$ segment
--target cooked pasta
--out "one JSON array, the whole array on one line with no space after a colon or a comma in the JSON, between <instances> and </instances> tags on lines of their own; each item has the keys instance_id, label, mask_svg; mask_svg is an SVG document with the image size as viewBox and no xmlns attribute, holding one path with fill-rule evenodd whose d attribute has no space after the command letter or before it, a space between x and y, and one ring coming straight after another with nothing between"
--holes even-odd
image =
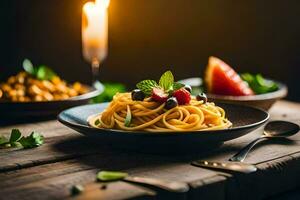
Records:
<instances>
[{"instance_id":1,"label":"cooked pasta","mask_svg":"<svg viewBox=\"0 0 300 200\"><path fill-rule=\"evenodd\" d=\"M138 131L161 132L172 132L177 131L181 132L188 131L197 131L225 129L230 127L232 124L225 116L225 111L221 108L210 102L197 101L193 96L189 104L183 105L179 105L169 110L165 108L165 103L161 103L153 101L149 98L147 98L142 101L133 101L130 93L119 93L114 96L112 101L103 112L96 116L90 117L89 122L90 125L97 128L112 129L117 129L129 131ZM130 123L128 123L128 116L130 116Z\"/></svg>"}]
</instances>

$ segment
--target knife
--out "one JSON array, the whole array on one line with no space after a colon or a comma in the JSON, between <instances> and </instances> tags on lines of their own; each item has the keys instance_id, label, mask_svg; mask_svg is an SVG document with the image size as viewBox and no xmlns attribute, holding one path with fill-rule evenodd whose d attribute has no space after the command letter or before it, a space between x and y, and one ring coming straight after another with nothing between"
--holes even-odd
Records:
<instances>
[{"instance_id":1,"label":"knife","mask_svg":"<svg viewBox=\"0 0 300 200\"><path fill-rule=\"evenodd\" d=\"M257 171L257 167L255 165L238 162L220 162L212 161L198 160L200 161L196 161L192 162L192 165L199 167L214 169L228 170L231 171L243 173L247 173L245 174L251 173Z\"/></svg>"},{"instance_id":2,"label":"knife","mask_svg":"<svg viewBox=\"0 0 300 200\"><path fill-rule=\"evenodd\" d=\"M127 182L136 183L144 185L147 185L159 188L165 190L173 192L185 192L189 190L189 186L186 183L177 181L168 181L155 178L143 177L132 176L128 176L123 179L123 180Z\"/></svg>"}]
</instances>

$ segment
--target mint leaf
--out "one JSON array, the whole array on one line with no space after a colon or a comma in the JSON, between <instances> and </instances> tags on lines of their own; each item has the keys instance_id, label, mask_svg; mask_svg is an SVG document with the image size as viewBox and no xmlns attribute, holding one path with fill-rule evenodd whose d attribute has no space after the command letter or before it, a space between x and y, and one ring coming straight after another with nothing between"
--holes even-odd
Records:
<instances>
[{"instance_id":1,"label":"mint leaf","mask_svg":"<svg viewBox=\"0 0 300 200\"><path fill-rule=\"evenodd\" d=\"M12 129L9 141L11 144L16 142L20 140L22 134L21 133L19 130L20 129Z\"/></svg>"},{"instance_id":2,"label":"mint leaf","mask_svg":"<svg viewBox=\"0 0 300 200\"><path fill-rule=\"evenodd\" d=\"M51 80L55 75L56 77L56 73L53 70L46 66L42 65L40 66L39 66L36 73L36 77L41 80Z\"/></svg>"},{"instance_id":3,"label":"mint leaf","mask_svg":"<svg viewBox=\"0 0 300 200\"><path fill-rule=\"evenodd\" d=\"M111 171L101 171L97 173L97 180L100 181L114 181L123 179L128 176L128 173L123 172Z\"/></svg>"},{"instance_id":4,"label":"mint leaf","mask_svg":"<svg viewBox=\"0 0 300 200\"><path fill-rule=\"evenodd\" d=\"M127 105L127 112L124 124L126 127L129 127L132 119L132 116L131 111L129 105Z\"/></svg>"},{"instance_id":5,"label":"mint leaf","mask_svg":"<svg viewBox=\"0 0 300 200\"><path fill-rule=\"evenodd\" d=\"M23 63L22 66L23 64L23 69L28 73L32 75L35 75L35 71L34 67L32 63L29 59L24 59Z\"/></svg>"},{"instance_id":6,"label":"mint leaf","mask_svg":"<svg viewBox=\"0 0 300 200\"><path fill-rule=\"evenodd\" d=\"M159 86L160 86L166 91L170 90L170 88L171 90L174 82L174 77L171 71L168 71L164 73L160 78L159 82Z\"/></svg>"},{"instance_id":7,"label":"mint leaf","mask_svg":"<svg viewBox=\"0 0 300 200\"><path fill-rule=\"evenodd\" d=\"M151 80L144 80L136 84L136 87L142 91L146 96L150 96L152 92L152 89L156 87L160 87L159 86L156 82L157 81Z\"/></svg>"},{"instance_id":8,"label":"mint leaf","mask_svg":"<svg viewBox=\"0 0 300 200\"><path fill-rule=\"evenodd\" d=\"M32 148L37 147L43 144L44 142L44 137L40 134L36 132L32 132L29 136L25 137L23 136L19 141L19 142L23 147L24 148Z\"/></svg>"},{"instance_id":9,"label":"mint leaf","mask_svg":"<svg viewBox=\"0 0 300 200\"><path fill-rule=\"evenodd\" d=\"M178 82L174 82L172 86L172 90L176 90L180 89L186 85L183 84Z\"/></svg>"}]
</instances>

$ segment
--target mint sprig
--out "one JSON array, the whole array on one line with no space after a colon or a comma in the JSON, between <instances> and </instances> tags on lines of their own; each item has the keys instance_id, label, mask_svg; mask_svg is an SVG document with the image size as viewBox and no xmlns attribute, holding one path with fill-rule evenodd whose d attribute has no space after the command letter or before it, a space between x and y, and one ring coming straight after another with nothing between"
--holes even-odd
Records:
<instances>
[{"instance_id":1,"label":"mint sprig","mask_svg":"<svg viewBox=\"0 0 300 200\"><path fill-rule=\"evenodd\" d=\"M153 88L159 88L163 89L166 93L172 93L172 92L181 88L185 85L177 82L174 82L174 77L171 71L166 71L160 78L159 83L153 80L144 80L138 83L136 86L139 89L147 96L150 96Z\"/></svg>"},{"instance_id":2,"label":"mint sprig","mask_svg":"<svg viewBox=\"0 0 300 200\"><path fill-rule=\"evenodd\" d=\"M36 132L32 132L29 136L22 136L21 131L20 133L19 129L12 129L11 134L9 139L8 139L5 137L0 137L0 148L9 147L15 147L32 148L37 147L43 144L44 142L44 137L40 134Z\"/></svg>"},{"instance_id":3,"label":"mint sprig","mask_svg":"<svg viewBox=\"0 0 300 200\"><path fill-rule=\"evenodd\" d=\"M151 80L144 80L142 81L137 84L136 83L136 87L142 91L146 96L150 96L152 92L152 89L156 87L160 87L159 86L156 82L157 81Z\"/></svg>"}]
</instances>

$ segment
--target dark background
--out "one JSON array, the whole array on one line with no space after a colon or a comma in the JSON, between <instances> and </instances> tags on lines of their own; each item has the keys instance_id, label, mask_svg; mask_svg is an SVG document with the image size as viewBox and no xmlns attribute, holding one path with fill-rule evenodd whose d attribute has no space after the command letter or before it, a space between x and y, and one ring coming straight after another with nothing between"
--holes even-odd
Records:
<instances>
[{"instance_id":1,"label":"dark background","mask_svg":"<svg viewBox=\"0 0 300 200\"><path fill-rule=\"evenodd\" d=\"M288 84L289 88L289 99L300 101L300 87L298 82L300 74L300 24L299 20L300 8L300 0L294 0L281 1L275 0L245 0L241 1L219 0L111 0L109 20L109 56L101 67L101 80L106 81L122 82L131 85L144 78L156 78L167 69L171 69L178 79L194 76L200 76L207 62L208 56L213 55L218 56L230 64L239 72L247 72L260 73ZM29 58L36 64L46 64L52 67L67 80L88 82L91 76L89 64L83 60L81 50L81 8L85 0L5 0L0 2L0 21L1 25L0 40L0 80L4 80L7 76L15 73L20 70L23 58Z\"/></svg>"}]
</instances>

